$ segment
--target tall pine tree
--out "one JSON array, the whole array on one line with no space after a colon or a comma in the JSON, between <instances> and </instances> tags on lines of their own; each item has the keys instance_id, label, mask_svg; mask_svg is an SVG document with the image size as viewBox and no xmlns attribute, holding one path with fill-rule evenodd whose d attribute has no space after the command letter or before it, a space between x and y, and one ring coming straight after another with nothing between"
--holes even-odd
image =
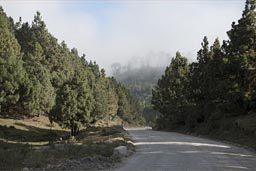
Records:
<instances>
[{"instance_id":1,"label":"tall pine tree","mask_svg":"<svg viewBox=\"0 0 256 171\"><path fill-rule=\"evenodd\" d=\"M184 125L185 123L184 111L184 107L188 102L185 95L186 93L186 86L188 83L188 77L189 69L187 59L177 52L175 58L173 58L170 64L166 69L164 74L160 80L159 78L158 84L152 92L153 97L152 98L152 102L154 109L160 112L161 114L158 122L161 122L164 128L174 128L178 125Z\"/></svg>"},{"instance_id":2,"label":"tall pine tree","mask_svg":"<svg viewBox=\"0 0 256 171\"><path fill-rule=\"evenodd\" d=\"M250 106L250 101L255 101L255 85L254 87L255 80L252 78L255 77L256 67L256 10L255 12L256 6L256 0L247 0L244 11L243 10L242 18L238 20L238 23L233 22L231 30L227 32L229 40L225 42L225 47L226 55L229 60L229 77L231 85L230 87L231 91L230 95L230 103L236 105L233 106L236 111L238 106L242 111L242 113L252 107L254 108L256 106Z\"/></svg>"},{"instance_id":3,"label":"tall pine tree","mask_svg":"<svg viewBox=\"0 0 256 171\"><path fill-rule=\"evenodd\" d=\"M17 41L11 29L10 23L8 18L0 6L0 110L1 114L10 114L14 113L18 110L17 105L20 99L21 93L21 86L26 78L26 74L23 68L23 63L21 59L20 46Z\"/></svg>"}]
</instances>

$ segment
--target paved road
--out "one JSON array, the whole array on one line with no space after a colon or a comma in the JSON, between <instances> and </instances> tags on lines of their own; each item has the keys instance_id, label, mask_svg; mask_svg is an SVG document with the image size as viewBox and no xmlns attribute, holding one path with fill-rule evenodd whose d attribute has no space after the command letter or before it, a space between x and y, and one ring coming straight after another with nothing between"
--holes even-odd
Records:
<instances>
[{"instance_id":1,"label":"paved road","mask_svg":"<svg viewBox=\"0 0 256 171\"><path fill-rule=\"evenodd\" d=\"M137 152L130 158L126 159L121 167L116 170L173 170L177 171L182 170L203 170L201 171L212 170L223 171L230 170L242 170L246 171L251 170L256 170L256 154L247 150L227 144L206 139L169 132L165 132L142 129L131 129L127 131L129 131L135 141L135 145L137 146Z\"/></svg>"}]
</instances>

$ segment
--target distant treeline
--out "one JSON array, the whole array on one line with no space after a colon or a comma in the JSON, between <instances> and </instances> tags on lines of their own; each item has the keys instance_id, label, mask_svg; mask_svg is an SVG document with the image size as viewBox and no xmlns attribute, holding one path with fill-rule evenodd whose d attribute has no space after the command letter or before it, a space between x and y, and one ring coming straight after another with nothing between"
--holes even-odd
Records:
<instances>
[{"instance_id":1,"label":"distant treeline","mask_svg":"<svg viewBox=\"0 0 256 171\"><path fill-rule=\"evenodd\" d=\"M128 90L114 79L106 77L104 68L100 70L98 65L94 62L89 62L85 59L85 55L79 57L78 52L75 48L70 50L67 46L64 41L59 44L56 38L49 33L44 22L41 17L39 12L37 12L31 25L29 23L20 21L15 23L11 17L8 17L0 6L0 115L5 116L37 116L43 114L49 115L50 121L55 121L65 127L70 128L72 135L76 135L81 127L87 126L100 120L113 120L119 117L125 122L132 124L143 124L142 113L140 104L131 96Z\"/></svg>"},{"instance_id":2,"label":"distant treeline","mask_svg":"<svg viewBox=\"0 0 256 171\"><path fill-rule=\"evenodd\" d=\"M238 23L232 22L232 28L227 33L229 39L225 41L221 44L217 38L211 46L210 46L206 36L201 43L202 47L197 54L197 61L189 64L186 58L177 52L175 57L171 61L170 65L166 69L153 91L152 103L155 110L161 113L156 126L159 129L172 129L185 128L188 130L194 130L200 127L204 129L205 132L219 129L225 132L230 130L243 131L255 137L256 129L255 119L256 117L256 37L256 0L247 0L241 19L238 20Z\"/></svg>"},{"instance_id":3,"label":"distant treeline","mask_svg":"<svg viewBox=\"0 0 256 171\"><path fill-rule=\"evenodd\" d=\"M145 119L147 123L152 125L154 123L158 113L157 111L153 110L151 103L152 95L152 90L155 86L157 82L158 79L160 78L164 71L164 67L158 66L145 65L137 66L131 69L130 68L128 63L128 66L123 66L120 64L116 63L112 65L113 74L116 79L120 82L129 90L130 90L132 96L136 98L141 104L143 108L143 116Z\"/></svg>"}]
</instances>

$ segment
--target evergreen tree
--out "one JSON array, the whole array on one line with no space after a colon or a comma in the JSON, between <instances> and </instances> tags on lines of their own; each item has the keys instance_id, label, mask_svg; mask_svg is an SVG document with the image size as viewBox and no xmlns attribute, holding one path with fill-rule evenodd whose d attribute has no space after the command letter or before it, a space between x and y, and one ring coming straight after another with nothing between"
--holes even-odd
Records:
<instances>
[{"instance_id":1,"label":"evergreen tree","mask_svg":"<svg viewBox=\"0 0 256 171\"><path fill-rule=\"evenodd\" d=\"M95 62L90 61L88 66L95 76L97 78L99 78L101 76L101 72L100 72L98 64L94 61Z\"/></svg>"},{"instance_id":2,"label":"evergreen tree","mask_svg":"<svg viewBox=\"0 0 256 171\"><path fill-rule=\"evenodd\" d=\"M26 74L23 68L22 63L20 52L20 47L18 43L10 29L10 25L9 20L3 10L1 6L0 8L0 110L1 114L7 113L11 114L14 111L16 111L18 100L19 102L20 96L20 87L23 83L26 78Z\"/></svg>"},{"instance_id":3,"label":"evergreen tree","mask_svg":"<svg viewBox=\"0 0 256 171\"><path fill-rule=\"evenodd\" d=\"M173 58L170 64L166 69L164 74L161 79L159 79L157 86L153 89L152 94L152 102L154 109L161 113L158 123L162 124L163 128L173 128L180 124L185 124L185 119L183 107L188 103L185 95L186 93L186 86L188 82L188 76L189 70L187 60L186 58L181 56L181 55L178 51L175 58Z\"/></svg>"},{"instance_id":4,"label":"evergreen tree","mask_svg":"<svg viewBox=\"0 0 256 171\"><path fill-rule=\"evenodd\" d=\"M249 104L251 100L255 101L254 97L255 88L253 78L255 76L256 60L255 56L256 54L256 10L255 12L256 4L256 0L247 0L241 19L239 19L237 25L234 21L232 24L232 29L227 32L229 40L225 42L225 47L226 55L229 60L229 69L230 93L228 94L230 103L232 106L230 110L236 111L240 109L242 113L250 108Z\"/></svg>"},{"instance_id":5,"label":"evergreen tree","mask_svg":"<svg viewBox=\"0 0 256 171\"><path fill-rule=\"evenodd\" d=\"M101 77L99 77L96 81L94 89L94 94L95 104L93 113L95 117L95 120L100 120L104 119L111 120L117 115L118 101L118 97L114 86L113 85L113 84L109 78Z\"/></svg>"},{"instance_id":6,"label":"evergreen tree","mask_svg":"<svg viewBox=\"0 0 256 171\"><path fill-rule=\"evenodd\" d=\"M124 122L129 124L132 125L144 125L145 123L145 121L143 117L142 116L142 106L139 102L139 101L134 98L131 94L129 90L119 83L118 83L113 77L110 79L112 83L116 90L116 92L118 96L118 105L117 114Z\"/></svg>"},{"instance_id":7,"label":"evergreen tree","mask_svg":"<svg viewBox=\"0 0 256 171\"><path fill-rule=\"evenodd\" d=\"M227 64L227 59L224 57L219 40L217 39L216 38L213 44L210 48L209 54L210 56L210 60L206 66L204 71L205 75L204 82L206 83L204 87L204 92L208 92L203 95L206 97L203 103L204 107L204 111L203 111L206 121L210 118L215 119L221 119L225 111L227 104L227 100L228 100L226 95L228 91L228 84L229 84L227 79L228 75L226 70L227 70L228 65Z\"/></svg>"},{"instance_id":8,"label":"evergreen tree","mask_svg":"<svg viewBox=\"0 0 256 171\"><path fill-rule=\"evenodd\" d=\"M64 84L62 88L58 90L56 101L56 104L50 114L50 120L57 122L64 127L71 129L71 135L78 135L80 127L86 127L92 120L92 112L94 100L93 95L89 86L87 76L88 71L84 70L76 70L73 78L68 82Z\"/></svg>"},{"instance_id":9,"label":"evergreen tree","mask_svg":"<svg viewBox=\"0 0 256 171\"><path fill-rule=\"evenodd\" d=\"M46 38L48 34L44 22L41 20L40 13L37 13L32 23L32 27L29 26L28 23L22 24L18 22L16 29L16 35L21 45L21 50L23 53L24 67L28 75L27 86L23 88L26 89L30 93L25 95L22 99L25 105L24 108L31 115L47 114L53 106L55 101L55 91L52 85L51 80L51 75L49 71L49 68L46 61L46 57L45 48L41 47L44 43L44 38L42 40L43 34Z\"/></svg>"},{"instance_id":10,"label":"evergreen tree","mask_svg":"<svg viewBox=\"0 0 256 171\"><path fill-rule=\"evenodd\" d=\"M121 91L127 104L123 114L131 124L141 120L139 104L133 99L126 89L120 85L113 79L107 77L104 69L99 70L99 65L95 62L87 62L84 55L80 57L76 48L69 50L64 41L58 45L57 39L49 33L43 20L39 12L37 12L31 25L27 23L22 23L21 19L16 23L4 13L2 8L0 8L0 77L0 110L1 114L7 114L18 113L22 115L37 116L41 114L49 114L49 119L71 129L71 134L76 135L81 127L101 119L114 119L118 114L120 97Z\"/></svg>"}]
</instances>

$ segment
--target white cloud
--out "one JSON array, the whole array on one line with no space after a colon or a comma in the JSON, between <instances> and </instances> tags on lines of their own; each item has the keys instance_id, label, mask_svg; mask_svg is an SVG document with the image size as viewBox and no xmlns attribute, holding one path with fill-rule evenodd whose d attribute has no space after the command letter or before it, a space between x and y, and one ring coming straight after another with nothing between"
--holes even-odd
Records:
<instances>
[{"instance_id":1,"label":"white cloud","mask_svg":"<svg viewBox=\"0 0 256 171\"><path fill-rule=\"evenodd\" d=\"M16 21L20 15L24 21L31 21L36 11L39 10L42 14L44 20L50 32L60 40L65 40L70 47L77 47L80 53L86 53L88 59L96 60L101 66L108 69L112 62L124 62L135 56L142 56L152 51L156 52L161 51L173 54L178 50L192 60L195 60L196 52L200 47L203 36L208 36L211 43L217 36L221 39L226 39L226 33L230 28L232 21L237 21L241 15L244 3L240 1L144 1L138 1L112 2L113 8L102 8L99 14L88 10L83 10L77 11L67 8L74 3L81 5L93 3L89 1L63 1L0 1L8 15L12 16Z\"/></svg>"}]
</instances>

